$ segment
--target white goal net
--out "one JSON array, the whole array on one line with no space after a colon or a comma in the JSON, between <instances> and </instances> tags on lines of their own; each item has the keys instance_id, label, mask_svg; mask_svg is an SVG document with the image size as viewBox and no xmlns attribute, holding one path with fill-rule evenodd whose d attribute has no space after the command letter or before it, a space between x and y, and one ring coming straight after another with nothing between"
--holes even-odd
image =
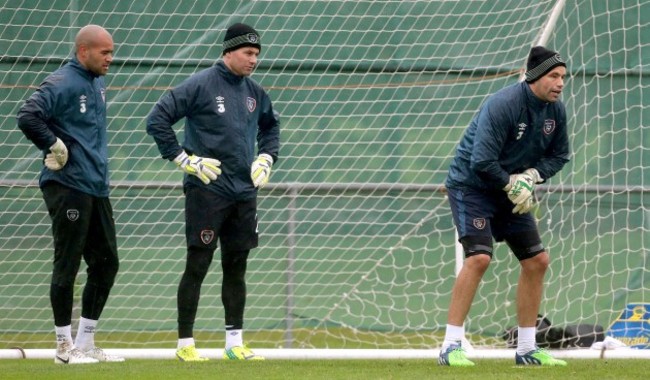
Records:
<instances>
[{"instance_id":1,"label":"white goal net","mask_svg":"<svg viewBox=\"0 0 650 380\"><path fill-rule=\"evenodd\" d=\"M53 320L48 297L53 254L50 222L37 184L41 154L18 130L15 117L20 106L46 76L69 59L77 30L88 23L100 24L112 33L116 46L115 60L107 76L111 181L121 265L117 281L100 322L98 338L109 348L175 348L176 334L176 291L185 261L182 173L172 164L161 159L152 139L145 132L145 117L165 91L219 59L225 28L235 22L251 23L262 35L261 63L252 77L266 88L281 116L281 152L268 187L259 193L261 246L250 254L244 338L255 348L436 348L441 342L456 266L454 227L442 184L459 138L486 96L519 79L529 50L539 38L557 1L479 0L398 1L386 0L323 1L305 0L213 1L209 0L65 1L0 0L0 292L0 340L5 347L53 348ZM650 0L592 1L567 1L549 35L548 44L568 61L568 76L563 96L567 109L573 154L571 162L541 190L540 229L552 260L541 310L555 325L586 323L608 326L628 302L650 302L650 196L647 188L650 169ZM516 324L514 299L519 265L503 244L498 246L465 325L469 340L477 347L506 347L501 333ZM217 254L203 286L195 337L205 347L223 347L223 312L220 299L220 267ZM75 293L75 321L86 273L82 264Z\"/></svg>"}]
</instances>

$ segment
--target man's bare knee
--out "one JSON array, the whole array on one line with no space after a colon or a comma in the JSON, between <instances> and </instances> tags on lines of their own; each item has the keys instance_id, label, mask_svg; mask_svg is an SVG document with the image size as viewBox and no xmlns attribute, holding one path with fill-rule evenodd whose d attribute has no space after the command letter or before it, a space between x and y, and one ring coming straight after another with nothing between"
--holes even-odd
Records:
<instances>
[{"instance_id":1,"label":"man's bare knee","mask_svg":"<svg viewBox=\"0 0 650 380\"><path fill-rule=\"evenodd\" d=\"M470 270L483 274L487 269L491 261L491 256L486 253L477 252L477 253L471 256L466 258L464 264L463 268L467 267L469 271Z\"/></svg>"}]
</instances>

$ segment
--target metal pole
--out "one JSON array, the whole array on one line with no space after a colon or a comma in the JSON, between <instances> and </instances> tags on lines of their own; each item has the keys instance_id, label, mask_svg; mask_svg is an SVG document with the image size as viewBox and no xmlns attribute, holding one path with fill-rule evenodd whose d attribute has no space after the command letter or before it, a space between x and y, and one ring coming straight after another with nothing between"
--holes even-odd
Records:
<instances>
[{"instance_id":1,"label":"metal pole","mask_svg":"<svg viewBox=\"0 0 650 380\"><path fill-rule=\"evenodd\" d=\"M287 281L286 288L286 327L284 337L285 342L284 347L287 348L292 348L293 339L294 317L294 283L295 271L294 267L295 261L295 224L296 218L295 214L296 208L296 198L298 195L298 190L295 188L291 188L289 192L290 196L288 210L288 220L287 243L288 247L286 277Z\"/></svg>"},{"instance_id":2,"label":"metal pole","mask_svg":"<svg viewBox=\"0 0 650 380\"><path fill-rule=\"evenodd\" d=\"M558 0L555 5L549 17L542 30L538 39L533 46L546 46L552 32L555 28L558 19L565 5L565 0ZM522 70L520 77L520 81L523 81L525 78L525 70Z\"/></svg>"}]
</instances>

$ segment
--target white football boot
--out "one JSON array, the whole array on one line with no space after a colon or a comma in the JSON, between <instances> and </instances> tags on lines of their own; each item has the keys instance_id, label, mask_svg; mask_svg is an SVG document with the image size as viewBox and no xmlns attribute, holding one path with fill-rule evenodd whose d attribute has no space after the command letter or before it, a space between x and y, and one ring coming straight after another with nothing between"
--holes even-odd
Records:
<instances>
[{"instance_id":1,"label":"white football boot","mask_svg":"<svg viewBox=\"0 0 650 380\"><path fill-rule=\"evenodd\" d=\"M64 342L57 345L54 361L57 364L85 364L98 363L99 360L88 356L78 349L79 348L74 347L72 343L68 342Z\"/></svg>"},{"instance_id":2,"label":"white football boot","mask_svg":"<svg viewBox=\"0 0 650 380\"><path fill-rule=\"evenodd\" d=\"M122 357L108 354L102 349L98 347L95 347L91 349L84 352L85 355L91 358L93 358L101 362L123 362L126 360Z\"/></svg>"}]
</instances>

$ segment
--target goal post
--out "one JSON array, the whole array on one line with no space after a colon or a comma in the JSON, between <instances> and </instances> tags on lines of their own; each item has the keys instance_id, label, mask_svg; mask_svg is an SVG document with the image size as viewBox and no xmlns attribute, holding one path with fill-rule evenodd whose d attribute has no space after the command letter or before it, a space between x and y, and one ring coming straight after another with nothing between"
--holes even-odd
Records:
<instances>
[{"instance_id":1,"label":"goal post","mask_svg":"<svg viewBox=\"0 0 650 380\"><path fill-rule=\"evenodd\" d=\"M29 354L48 355L54 343L53 321L48 298L52 256L50 222L37 184L41 153L17 130L16 112L44 78L69 59L77 29L89 23L101 24L113 34L116 56L107 76L111 187L121 267L98 328L97 339L106 348L158 358L176 345L176 290L186 261L181 173L174 165L161 159L154 142L145 132L145 117L164 92L220 58L224 30L238 20L252 25L261 33L262 51L254 77L267 91L281 116L281 151L270 182L259 196L260 245L249 257L244 339L254 348L268 351L270 357L308 349L307 357L328 349L332 356L344 350L367 350L436 355L443 337L449 299L459 260L455 232L443 185L457 141L486 97L520 78L530 46L542 40L566 58L568 74L562 97L568 111L572 161L544 187L538 217L543 241L552 257L541 311L557 326L581 323L598 324L607 328L628 302L650 302L650 272L646 245L650 237L649 186L650 67L647 58L650 40L644 16L650 12L650 2L634 0L614 2L571 1L461 0L259 0L254 2L197 0L117 1L78 2L13 0L1 2L0 57L0 332L0 358L16 355L19 346ZM516 324L514 301L519 264L504 245L497 245L492 263L483 280L465 326L476 356L505 349L502 332ZM195 328L198 348L217 349L223 346L223 312L220 299L221 272L217 254L204 284ZM74 323L77 318L86 268L82 265L75 288Z\"/></svg>"}]
</instances>

